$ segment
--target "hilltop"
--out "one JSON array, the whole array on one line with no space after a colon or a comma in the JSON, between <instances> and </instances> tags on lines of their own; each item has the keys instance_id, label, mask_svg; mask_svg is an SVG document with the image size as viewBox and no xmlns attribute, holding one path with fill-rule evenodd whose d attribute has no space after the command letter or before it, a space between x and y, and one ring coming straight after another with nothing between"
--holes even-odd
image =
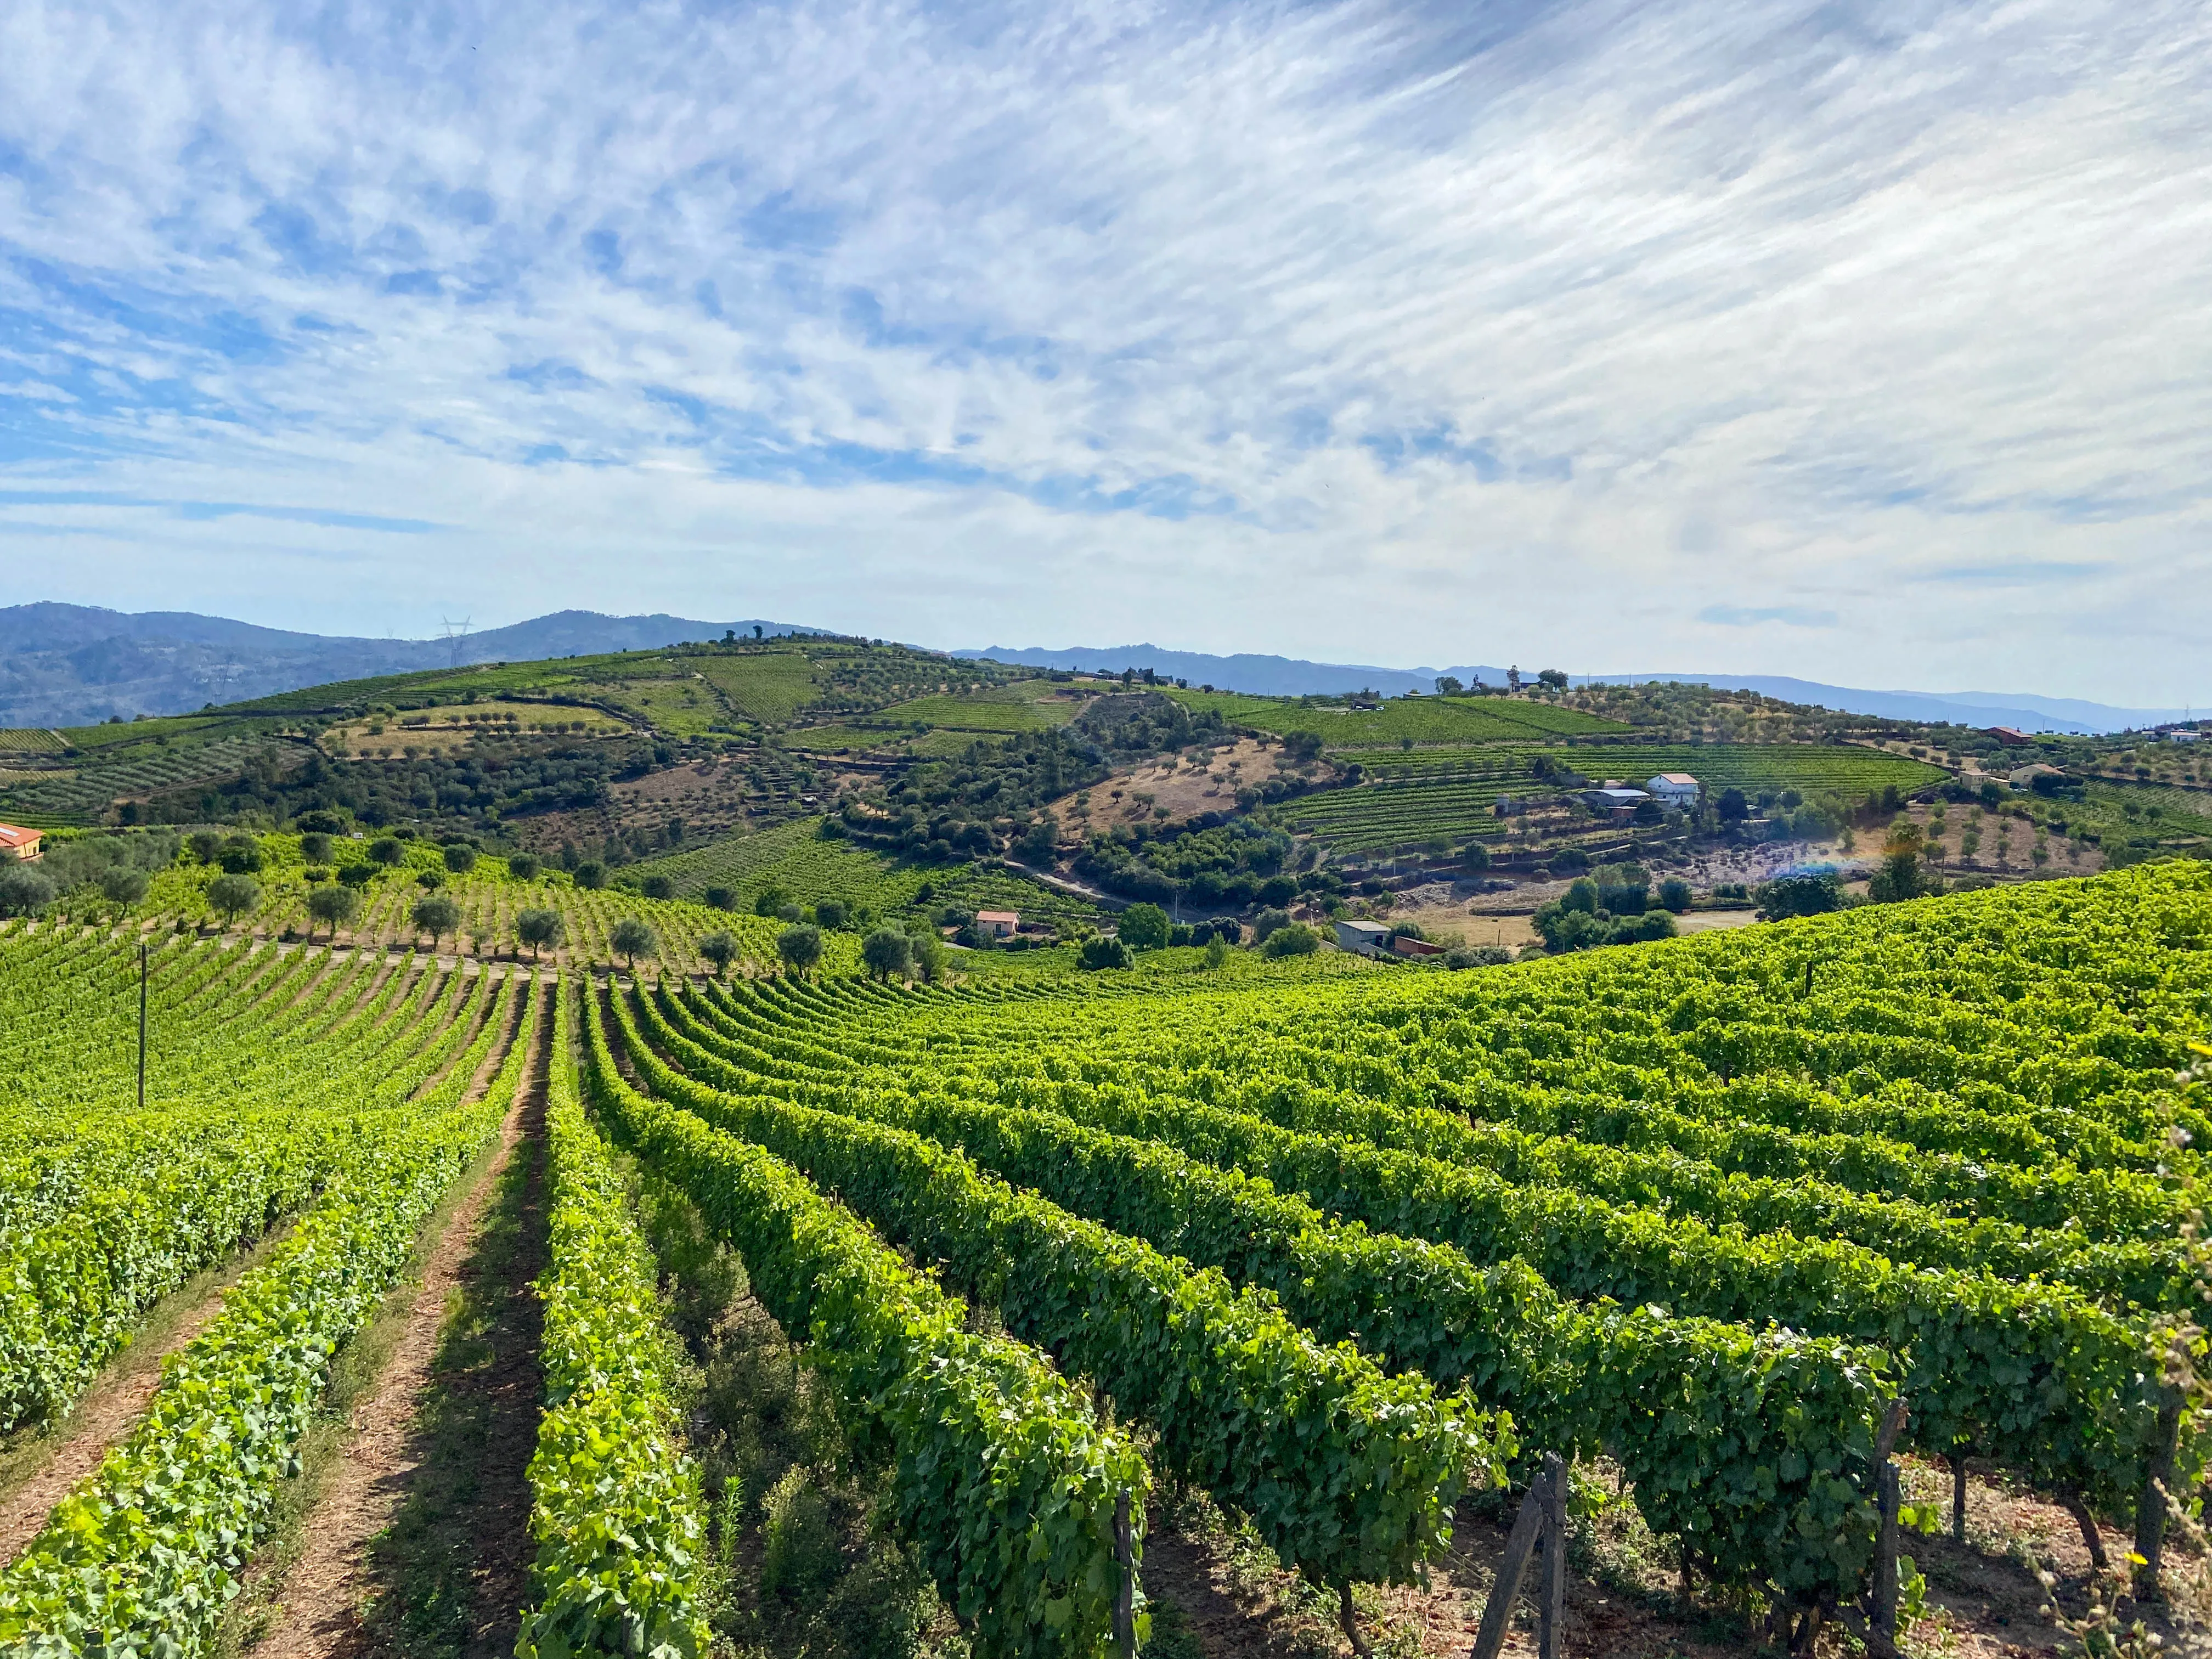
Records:
<instances>
[{"instance_id":1,"label":"hilltop","mask_svg":"<svg viewBox=\"0 0 2212 1659\"><path fill-rule=\"evenodd\" d=\"M719 624L661 615L615 617L571 610L451 639L408 640L327 636L274 629L190 612L127 613L93 607L39 602L0 609L0 726L58 726L133 716L182 714L214 702L269 696L320 684L440 667L650 648L678 641L718 638L726 631L787 635L820 631L755 617Z\"/></svg>"},{"instance_id":2,"label":"hilltop","mask_svg":"<svg viewBox=\"0 0 2212 1659\"><path fill-rule=\"evenodd\" d=\"M1925 849L1929 886L2076 872L2212 848L2212 781L2193 748L2052 737L2023 746L1958 724L1886 720L1697 684L1548 686L1510 695L1261 697L1159 677L1034 669L818 633L775 636L761 632L641 649L424 669L319 684L169 717L0 731L0 819L52 830L216 823L279 831L310 817L605 870L617 884L688 898L860 896L880 910L960 928L978 908L1014 908L1048 935L1079 935L1129 902L1158 902L1183 920L1257 924L1261 909L1370 919L1488 943L1525 942L1577 872L1620 866L1650 885L1679 876L1697 902L1743 911L1760 882L1799 868L1869 877L1884 842L1908 830ZM1638 789L1661 773L1697 779L1692 799L1610 805L1593 792L1611 782Z\"/></svg>"}]
</instances>

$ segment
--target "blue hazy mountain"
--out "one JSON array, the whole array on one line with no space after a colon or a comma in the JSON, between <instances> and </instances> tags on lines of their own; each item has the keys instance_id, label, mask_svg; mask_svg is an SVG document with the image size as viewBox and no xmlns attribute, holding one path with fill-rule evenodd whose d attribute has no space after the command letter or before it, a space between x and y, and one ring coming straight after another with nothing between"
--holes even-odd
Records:
<instances>
[{"instance_id":1,"label":"blue hazy mountain","mask_svg":"<svg viewBox=\"0 0 2212 1659\"><path fill-rule=\"evenodd\" d=\"M1575 684L1676 682L1752 690L1785 701L1881 718L2067 732L2112 732L2152 726L2183 717L2184 710L2132 708L2025 694L1863 690L1776 676L1702 672L1573 675ZM1138 645L1048 648L994 647L957 651L952 654L1041 667L1153 670L1157 675L1262 695L1335 695L1370 689L1388 696L1411 690L1431 693L1439 675L1503 684L1505 671L1495 665L1394 668L1376 665L1334 664L1260 654L1218 655Z\"/></svg>"},{"instance_id":2,"label":"blue hazy mountain","mask_svg":"<svg viewBox=\"0 0 2212 1659\"><path fill-rule=\"evenodd\" d=\"M55 726L95 722L113 715L179 714L206 704L258 697L324 683L437 667L651 648L678 641L720 638L726 629L775 634L823 631L757 618L714 623L662 615L614 617L583 611L565 611L449 641L336 637L289 631L189 612L128 613L52 602L0 608L0 726Z\"/></svg>"}]
</instances>

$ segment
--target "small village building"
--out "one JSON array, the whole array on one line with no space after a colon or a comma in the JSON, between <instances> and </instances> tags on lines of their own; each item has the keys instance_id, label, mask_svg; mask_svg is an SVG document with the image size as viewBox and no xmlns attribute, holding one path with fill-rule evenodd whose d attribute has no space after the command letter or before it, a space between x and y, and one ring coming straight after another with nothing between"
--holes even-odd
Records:
<instances>
[{"instance_id":1,"label":"small village building","mask_svg":"<svg viewBox=\"0 0 2212 1659\"><path fill-rule=\"evenodd\" d=\"M42 858L42 831L0 823L0 861L33 861Z\"/></svg>"},{"instance_id":2,"label":"small village building","mask_svg":"<svg viewBox=\"0 0 2212 1659\"><path fill-rule=\"evenodd\" d=\"M2024 745L2031 743L2034 740L2027 734L2010 726L2000 726L1984 729L1984 734L2008 745Z\"/></svg>"},{"instance_id":3,"label":"small village building","mask_svg":"<svg viewBox=\"0 0 2212 1659\"><path fill-rule=\"evenodd\" d=\"M1399 955L1410 957L1430 957L1444 954L1447 947L1435 943L1402 935L1392 940L1391 949Z\"/></svg>"},{"instance_id":4,"label":"small village building","mask_svg":"<svg viewBox=\"0 0 2212 1659\"><path fill-rule=\"evenodd\" d=\"M2199 730L2185 727L2176 727L2165 733L2168 741L2177 744L2193 744L2201 741L2202 733Z\"/></svg>"},{"instance_id":5,"label":"small village building","mask_svg":"<svg viewBox=\"0 0 2212 1659\"><path fill-rule=\"evenodd\" d=\"M1016 935L1019 927L1018 913L1009 910L981 910L976 914L975 927L977 933L997 939L1008 939Z\"/></svg>"},{"instance_id":6,"label":"small village building","mask_svg":"<svg viewBox=\"0 0 2212 1659\"><path fill-rule=\"evenodd\" d=\"M1334 922L1335 942L1343 949L1372 956L1382 954L1391 930L1383 924L1364 921L1340 919Z\"/></svg>"},{"instance_id":7,"label":"small village building","mask_svg":"<svg viewBox=\"0 0 2212 1659\"><path fill-rule=\"evenodd\" d=\"M1665 805L1694 811L1699 804L1702 791L1698 781L1692 775L1670 772L1655 775L1644 786L1649 793Z\"/></svg>"}]
</instances>

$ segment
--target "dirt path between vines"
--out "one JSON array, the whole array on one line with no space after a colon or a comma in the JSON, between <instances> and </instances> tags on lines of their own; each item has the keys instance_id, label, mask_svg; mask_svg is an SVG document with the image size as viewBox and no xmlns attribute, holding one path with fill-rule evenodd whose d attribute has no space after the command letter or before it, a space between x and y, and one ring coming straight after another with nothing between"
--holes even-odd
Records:
<instances>
[{"instance_id":1,"label":"dirt path between vines","mask_svg":"<svg viewBox=\"0 0 2212 1659\"><path fill-rule=\"evenodd\" d=\"M289 1228L281 1223L257 1243L202 1273L153 1307L131 1346L107 1364L47 1438L27 1438L0 1459L0 1563L13 1562L42 1528L54 1506L99 1465L109 1449L126 1435L143 1416L161 1379L162 1362L187 1344L221 1312L228 1292L246 1272L259 1263Z\"/></svg>"},{"instance_id":2,"label":"dirt path between vines","mask_svg":"<svg viewBox=\"0 0 2212 1659\"><path fill-rule=\"evenodd\" d=\"M539 1312L533 1285L545 1258L543 1130L548 1055L545 1024L494 1162L458 1206L429 1255L392 1356L372 1389L354 1405L338 1465L305 1522L301 1549L276 1588L272 1623L249 1650L255 1659L330 1659L383 1654L473 1656L511 1653L530 1560L526 1466L535 1444L541 1382L537 1358Z\"/></svg>"}]
</instances>

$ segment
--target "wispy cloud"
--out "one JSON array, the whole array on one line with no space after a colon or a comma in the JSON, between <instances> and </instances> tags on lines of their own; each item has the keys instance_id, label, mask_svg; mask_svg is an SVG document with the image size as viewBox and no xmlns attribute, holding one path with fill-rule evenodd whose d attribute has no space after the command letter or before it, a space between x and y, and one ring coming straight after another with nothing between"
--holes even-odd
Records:
<instances>
[{"instance_id":1,"label":"wispy cloud","mask_svg":"<svg viewBox=\"0 0 2212 1659\"><path fill-rule=\"evenodd\" d=\"M1944 568L1925 572L1918 579L1925 582L1978 587L2008 587L2059 583L2075 583L2100 574L2101 567L2093 563L2051 562L2007 561L1978 565Z\"/></svg>"},{"instance_id":2,"label":"wispy cloud","mask_svg":"<svg viewBox=\"0 0 2212 1659\"><path fill-rule=\"evenodd\" d=\"M39 519L92 538L68 571L11 569L6 593L228 609L289 624L422 626L445 604L520 614L544 602L782 615L948 643L1102 631L1364 659L1640 659L1653 626L1730 646L1754 670L1903 674L1940 645L1957 669L2009 681L2051 660L2147 702L2185 697L2183 646L2211 624L2212 21L2178 1L1883 5L1540 3L1494 9L1376 3L948 9L902 0L723 8L449 5L432 12L28 0L0 14L0 479L88 497ZM376 596L337 595L289 562L351 552L390 573ZM1945 584L1975 613L1917 614L1887 595L1916 582ZM149 513L118 499L228 504L217 517ZM1767 647L1760 622L1832 632Z\"/></svg>"},{"instance_id":3,"label":"wispy cloud","mask_svg":"<svg viewBox=\"0 0 2212 1659\"><path fill-rule=\"evenodd\" d=\"M1764 623L1780 623L1796 628L1821 629L1835 628L1840 620L1835 611L1797 606L1747 607L1713 604L1698 612L1698 620L1721 627L1735 628L1754 627Z\"/></svg>"}]
</instances>

